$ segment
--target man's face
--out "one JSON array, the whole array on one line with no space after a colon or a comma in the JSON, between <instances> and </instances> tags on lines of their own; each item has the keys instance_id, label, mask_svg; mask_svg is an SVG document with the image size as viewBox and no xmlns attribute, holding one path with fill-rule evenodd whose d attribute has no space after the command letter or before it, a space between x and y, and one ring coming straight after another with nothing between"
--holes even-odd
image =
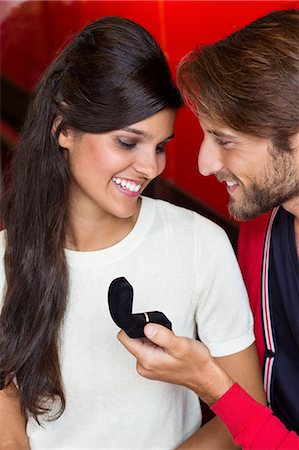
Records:
<instances>
[{"instance_id":1,"label":"man's face","mask_svg":"<svg viewBox=\"0 0 299 450\"><path fill-rule=\"evenodd\" d=\"M219 182L226 182L228 192L230 196L229 209L232 216L238 220L246 220L256 216L299 196L299 149L298 141L294 144L298 146L291 152L279 152L273 148L270 140L242 133L227 127L223 127L213 124L200 117L200 124L204 134L204 139L201 146L198 158L198 165L200 173L205 176L214 174Z\"/></svg>"}]
</instances>

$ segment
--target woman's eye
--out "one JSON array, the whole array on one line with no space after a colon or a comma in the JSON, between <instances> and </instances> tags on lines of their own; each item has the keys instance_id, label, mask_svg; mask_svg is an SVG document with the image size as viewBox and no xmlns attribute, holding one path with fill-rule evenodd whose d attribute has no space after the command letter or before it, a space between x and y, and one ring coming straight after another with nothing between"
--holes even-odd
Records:
<instances>
[{"instance_id":1,"label":"woman's eye","mask_svg":"<svg viewBox=\"0 0 299 450\"><path fill-rule=\"evenodd\" d=\"M165 152L165 144L160 144L162 145L158 145L156 149L156 153L161 153Z\"/></svg>"},{"instance_id":2,"label":"woman's eye","mask_svg":"<svg viewBox=\"0 0 299 450\"><path fill-rule=\"evenodd\" d=\"M117 140L119 145L123 148L126 149L133 149L136 145L136 143L134 142L127 142L119 138Z\"/></svg>"}]
</instances>

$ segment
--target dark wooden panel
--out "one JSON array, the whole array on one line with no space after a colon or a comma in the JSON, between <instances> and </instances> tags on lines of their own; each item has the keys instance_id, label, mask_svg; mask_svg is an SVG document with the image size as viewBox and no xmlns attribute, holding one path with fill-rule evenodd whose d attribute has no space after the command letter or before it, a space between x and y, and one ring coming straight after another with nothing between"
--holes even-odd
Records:
<instances>
[{"instance_id":1,"label":"dark wooden panel","mask_svg":"<svg viewBox=\"0 0 299 450\"><path fill-rule=\"evenodd\" d=\"M28 105L29 101L29 94L25 91L1 75L1 108L0 112L2 120L5 122L13 129L17 132L19 131L23 123Z\"/></svg>"}]
</instances>

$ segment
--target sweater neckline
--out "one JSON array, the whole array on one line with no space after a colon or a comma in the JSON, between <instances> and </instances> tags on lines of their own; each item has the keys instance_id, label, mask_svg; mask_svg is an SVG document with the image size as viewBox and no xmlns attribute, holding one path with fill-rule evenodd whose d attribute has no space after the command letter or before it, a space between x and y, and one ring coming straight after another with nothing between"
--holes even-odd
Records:
<instances>
[{"instance_id":1,"label":"sweater neckline","mask_svg":"<svg viewBox=\"0 0 299 450\"><path fill-rule=\"evenodd\" d=\"M69 266L83 266L106 265L123 258L128 254L133 251L136 246L140 243L148 232L153 220L155 204L154 200L148 197L141 197L141 206L137 220L131 231L122 240L110 247L104 249L93 251L77 251L65 249L65 254Z\"/></svg>"}]
</instances>

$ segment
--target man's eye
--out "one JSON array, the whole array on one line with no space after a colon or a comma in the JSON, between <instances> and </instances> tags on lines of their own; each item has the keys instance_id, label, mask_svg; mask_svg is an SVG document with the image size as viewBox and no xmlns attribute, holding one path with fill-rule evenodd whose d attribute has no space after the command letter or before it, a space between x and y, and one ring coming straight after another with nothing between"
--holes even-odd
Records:
<instances>
[{"instance_id":1,"label":"man's eye","mask_svg":"<svg viewBox=\"0 0 299 450\"><path fill-rule=\"evenodd\" d=\"M131 149L135 147L136 145L136 143L134 142L127 142L119 138L117 140L119 145L123 148L127 149Z\"/></svg>"},{"instance_id":2,"label":"man's eye","mask_svg":"<svg viewBox=\"0 0 299 450\"><path fill-rule=\"evenodd\" d=\"M217 144L223 147L226 147L230 145L231 143L231 141L219 140L218 138L216 141Z\"/></svg>"}]
</instances>

